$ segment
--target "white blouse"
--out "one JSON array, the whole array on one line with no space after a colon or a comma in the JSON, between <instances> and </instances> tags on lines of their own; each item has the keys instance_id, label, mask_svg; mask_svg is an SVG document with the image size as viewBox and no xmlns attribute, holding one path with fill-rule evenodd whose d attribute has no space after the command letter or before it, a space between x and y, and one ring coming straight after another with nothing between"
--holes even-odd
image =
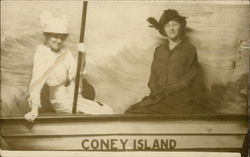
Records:
<instances>
[{"instance_id":1,"label":"white blouse","mask_svg":"<svg viewBox=\"0 0 250 157\"><path fill-rule=\"evenodd\" d=\"M40 95L42 87L46 84L49 86L49 90L50 100L52 104L69 103L73 102L74 88L74 81L72 81L74 79L76 72L76 65L77 63L72 54L68 49L64 49L58 53L51 51L51 49L44 45L38 45L36 51L34 55L33 66L32 78L30 83L30 87L33 86L31 92L30 90L30 95L29 99L30 105L35 106L41 107L40 100ZM53 70L49 73L47 75L45 74L52 65L55 64L57 58L64 53L64 56L54 68L52 68ZM64 85L67 78L70 80L69 86ZM43 78L45 79L40 79Z\"/></svg>"},{"instance_id":2,"label":"white blouse","mask_svg":"<svg viewBox=\"0 0 250 157\"><path fill-rule=\"evenodd\" d=\"M74 93L75 83L74 79L76 72L76 65L77 63L71 52L67 49L63 49L62 51L58 53L52 52L50 48L49 48L44 45L39 45L36 51L34 56L32 77L30 85L30 91L29 89L30 96L28 100L30 105L34 106L41 107L40 98L42 88L46 83L49 87L49 99L55 111L59 113L70 113L72 112ZM81 88L79 88L77 108L77 112L81 113L90 114L114 114L113 109L109 106L103 103L100 104L99 102L86 99L81 96ZM84 72L80 74L85 74L87 71L82 71ZM70 84L64 84L68 82Z\"/></svg>"}]
</instances>

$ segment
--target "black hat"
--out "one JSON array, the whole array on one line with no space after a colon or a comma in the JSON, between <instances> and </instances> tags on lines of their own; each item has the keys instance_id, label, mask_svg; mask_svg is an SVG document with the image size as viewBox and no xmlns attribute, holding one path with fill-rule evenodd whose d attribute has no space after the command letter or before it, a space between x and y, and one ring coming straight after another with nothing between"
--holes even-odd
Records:
<instances>
[{"instance_id":1,"label":"black hat","mask_svg":"<svg viewBox=\"0 0 250 157\"><path fill-rule=\"evenodd\" d=\"M152 27L160 31L159 32L159 33L165 36L164 28L165 24L166 24L170 21L173 20L178 21L181 25L185 27L186 25L186 18L188 18L180 15L179 14L176 10L172 9L168 9L167 11L166 9L160 18L159 22L154 18L153 17L149 17L147 20L151 25L148 27Z\"/></svg>"}]
</instances>

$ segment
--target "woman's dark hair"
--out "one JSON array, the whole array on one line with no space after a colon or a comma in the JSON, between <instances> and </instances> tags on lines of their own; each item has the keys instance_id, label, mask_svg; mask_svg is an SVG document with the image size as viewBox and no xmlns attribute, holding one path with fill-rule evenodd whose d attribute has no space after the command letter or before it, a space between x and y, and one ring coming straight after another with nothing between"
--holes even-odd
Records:
<instances>
[{"instance_id":1,"label":"woman's dark hair","mask_svg":"<svg viewBox=\"0 0 250 157\"><path fill-rule=\"evenodd\" d=\"M161 16L159 22L154 18L153 17L149 17L147 20L151 25L148 27L152 27L158 30L161 35L166 36L166 34L164 28L166 24L170 21L176 21L180 23L182 28L183 28L183 32L186 27L186 17L179 15L179 14L176 10L172 9L167 9L169 10L165 10L163 14Z\"/></svg>"},{"instance_id":2,"label":"woman's dark hair","mask_svg":"<svg viewBox=\"0 0 250 157\"><path fill-rule=\"evenodd\" d=\"M62 34L56 33L44 32L44 37L45 35L46 40L51 37L60 38L61 40L65 40L68 36L68 34Z\"/></svg>"}]
</instances>

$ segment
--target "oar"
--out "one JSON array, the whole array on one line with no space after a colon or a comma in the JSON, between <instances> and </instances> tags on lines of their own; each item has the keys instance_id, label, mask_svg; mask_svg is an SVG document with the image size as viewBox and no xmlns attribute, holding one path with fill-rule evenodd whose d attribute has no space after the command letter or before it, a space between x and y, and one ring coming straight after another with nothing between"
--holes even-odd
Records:
<instances>
[{"instance_id":1,"label":"oar","mask_svg":"<svg viewBox=\"0 0 250 157\"><path fill-rule=\"evenodd\" d=\"M85 57L85 53L84 55L80 52L78 52L78 58L76 74L75 84L74 97L73 104L72 113L76 113L77 106L78 94L79 88L80 74L82 62L82 58L84 61ZM84 40L85 26L86 19L87 5L87 1L84 1L83 4L82 15L81 28L80 33L80 37L79 41L81 44Z\"/></svg>"}]
</instances>

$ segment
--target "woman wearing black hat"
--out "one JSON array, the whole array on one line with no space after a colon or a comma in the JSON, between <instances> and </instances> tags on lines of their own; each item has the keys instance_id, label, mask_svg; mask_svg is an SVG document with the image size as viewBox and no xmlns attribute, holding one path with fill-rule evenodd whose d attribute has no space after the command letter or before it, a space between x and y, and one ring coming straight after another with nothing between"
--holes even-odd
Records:
<instances>
[{"instance_id":1,"label":"woman wearing black hat","mask_svg":"<svg viewBox=\"0 0 250 157\"><path fill-rule=\"evenodd\" d=\"M162 114L173 113L183 113L192 112L193 104L196 103L192 97L194 97L193 81L196 75L198 68L198 63L196 49L185 37L186 23L186 17L180 15L176 10L169 9L165 10L159 21L159 22L152 17L148 18L148 22L152 25L149 26L158 30L160 34L167 38L166 42L162 44L155 49L154 57L151 68L151 74L149 80L148 85L150 89L150 95L145 97L144 97L142 101L130 107L125 113L143 113L141 114L150 113L158 113Z\"/></svg>"}]
</instances>

